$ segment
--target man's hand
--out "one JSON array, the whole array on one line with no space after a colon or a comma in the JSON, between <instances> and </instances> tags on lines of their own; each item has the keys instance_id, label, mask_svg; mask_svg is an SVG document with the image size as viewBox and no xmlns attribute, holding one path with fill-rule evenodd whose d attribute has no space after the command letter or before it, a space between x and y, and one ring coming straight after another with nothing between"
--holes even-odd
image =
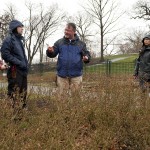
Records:
<instances>
[{"instance_id":1,"label":"man's hand","mask_svg":"<svg viewBox=\"0 0 150 150\"><path fill-rule=\"evenodd\" d=\"M54 48L49 46L48 48L48 52L51 53L55 52L54 51Z\"/></svg>"},{"instance_id":2,"label":"man's hand","mask_svg":"<svg viewBox=\"0 0 150 150\"><path fill-rule=\"evenodd\" d=\"M83 56L82 60L84 61L88 61L88 57L87 56Z\"/></svg>"},{"instance_id":3,"label":"man's hand","mask_svg":"<svg viewBox=\"0 0 150 150\"><path fill-rule=\"evenodd\" d=\"M0 70L5 70L9 67L6 65L7 64L3 65L0 67Z\"/></svg>"}]
</instances>

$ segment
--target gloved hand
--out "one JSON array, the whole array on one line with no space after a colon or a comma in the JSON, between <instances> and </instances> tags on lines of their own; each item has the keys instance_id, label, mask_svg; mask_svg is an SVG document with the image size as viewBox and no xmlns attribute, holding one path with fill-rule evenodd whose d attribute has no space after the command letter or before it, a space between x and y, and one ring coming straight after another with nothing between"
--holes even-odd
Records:
<instances>
[{"instance_id":1,"label":"gloved hand","mask_svg":"<svg viewBox=\"0 0 150 150\"><path fill-rule=\"evenodd\" d=\"M0 66L0 70L5 70L9 67L5 64L5 66L4 64Z\"/></svg>"},{"instance_id":2,"label":"gloved hand","mask_svg":"<svg viewBox=\"0 0 150 150\"><path fill-rule=\"evenodd\" d=\"M88 56L83 56L82 59L84 62L88 61Z\"/></svg>"}]
</instances>

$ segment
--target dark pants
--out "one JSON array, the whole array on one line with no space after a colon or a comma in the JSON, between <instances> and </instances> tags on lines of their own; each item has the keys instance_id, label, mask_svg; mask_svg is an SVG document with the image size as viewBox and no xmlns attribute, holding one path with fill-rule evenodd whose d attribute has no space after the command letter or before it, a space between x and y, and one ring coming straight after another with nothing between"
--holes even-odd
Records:
<instances>
[{"instance_id":1,"label":"dark pants","mask_svg":"<svg viewBox=\"0 0 150 150\"><path fill-rule=\"evenodd\" d=\"M9 98L11 98L15 104L15 101L17 101L17 99L21 100L22 104L23 102L23 108L26 104L27 88L27 73L19 70L15 68L15 70L11 70L13 69L11 68L10 67L7 73L8 83L8 94Z\"/></svg>"},{"instance_id":2,"label":"dark pants","mask_svg":"<svg viewBox=\"0 0 150 150\"><path fill-rule=\"evenodd\" d=\"M150 88L150 72L147 72L139 71L139 84L142 91L143 92L147 91L148 90L149 92Z\"/></svg>"}]
</instances>

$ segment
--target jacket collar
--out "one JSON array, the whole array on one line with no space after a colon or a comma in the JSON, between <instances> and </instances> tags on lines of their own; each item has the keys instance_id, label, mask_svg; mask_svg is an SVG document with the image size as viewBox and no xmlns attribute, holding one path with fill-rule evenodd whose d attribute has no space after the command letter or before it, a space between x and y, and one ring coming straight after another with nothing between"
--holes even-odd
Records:
<instances>
[{"instance_id":1,"label":"jacket collar","mask_svg":"<svg viewBox=\"0 0 150 150\"><path fill-rule=\"evenodd\" d=\"M16 34L12 33L10 34L13 39L18 38L16 39L24 40L24 37L21 35L14 33Z\"/></svg>"},{"instance_id":2,"label":"jacket collar","mask_svg":"<svg viewBox=\"0 0 150 150\"><path fill-rule=\"evenodd\" d=\"M70 44L74 45L79 39L78 35L76 34L75 33L75 38L72 40L70 40L64 36L63 38L66 44Z\"/></svg>"}]
</instances>

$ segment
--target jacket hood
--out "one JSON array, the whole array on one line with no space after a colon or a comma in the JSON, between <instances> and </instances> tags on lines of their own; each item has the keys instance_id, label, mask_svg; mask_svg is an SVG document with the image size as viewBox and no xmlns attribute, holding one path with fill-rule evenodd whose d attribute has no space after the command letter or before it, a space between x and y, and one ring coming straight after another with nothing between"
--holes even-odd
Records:
<instances>
[{"instance_id":1,"label":"jacket hood","mask_svg":"<svg viewBox=\"0 0 150 150\"><path fill-rule=\"evenodd\" d=\"M12 33L12 31L18 27L23 26L24 26L20 21L16 20L12 20L9 25L9 32Z\"/></svg>"}]
</instances>

